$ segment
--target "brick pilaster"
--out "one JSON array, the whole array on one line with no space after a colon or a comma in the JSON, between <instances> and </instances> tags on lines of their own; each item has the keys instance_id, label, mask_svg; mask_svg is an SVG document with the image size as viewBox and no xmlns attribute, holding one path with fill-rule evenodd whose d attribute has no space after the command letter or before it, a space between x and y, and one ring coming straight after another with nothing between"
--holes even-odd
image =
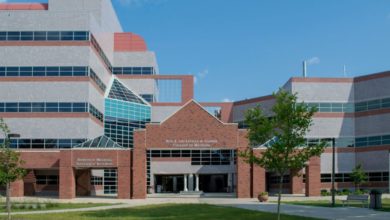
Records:
<instances>
[{"instance_id":1,"label":"brick pilaster","mask_svg":"<svg viewBox=\"0 0 390 220\"><path fill-rule=\"evenodd\" d=\"M250 198L251 196L251 166L247 163L246 163L242 157L238 156L237 157L237 197L240 198ZM242 130L240 130L238 134L238 153L247 149L248 149L248 141L246 137L247 133L246 131Z\"/></svg>"},{"instance_id":2,"label":"brick pilaster","mask_svg":"<svg viewBox=\"0 0 390 220\"><path fill-rule=\"evenodd\" d=\"M252 197L255 198L257 197L260 192L265 192L266 190L266 173L265 169L259 166L254 164L253 166L252 173L252 188L253 186L252 193ZM253 150L253 154L256 156L260 156L261 154L260 150Z\"/></svg>"},{"instance_id":3,"label":"brick pilaster","mask_svg":"<svg viewBox=\"0 0 390 220\"><path fill-rule=\"evenodd\" d=\"M130 169L131 161L131 151L118 151L118 166L117 170L118 180L118 190L117 197L120 199L130 199L131 197L131 167Z\"/></svg>"},{"instance_id":4,"label":"brick pilaster","mask_svg":"<svg viewBox=\"0 0 390 220\"><path fill-rule=\"evenodd\" d=\"M13 197L23 197L24 195L24 183L23 179L22 179L14 181L10 185L10 196Z\"/></svg>"},{"instance_id":5,"label":"brick pilaster","mask_svg":"<svg viewBox=\"0 0 390 220\"><path fill-rule=\"evenodd\" d=\"M302 170L298 171L296 171L292 170L290 173L290 190L291 194L302 194L303 192L304 185L303 182L303 175Z\"/></svg>"},{"instance_id":6,"label":"brick pilaster","mask_svg":"<svg viewBox=\"0 0 390 220\"><path fill-rule=\"evenodd\" d=\"M133 183L132 198L135 199L142 199L146 198L147 193L146 184L146 152L145 141L146 135L145 131L137 131L135 132L134 133L134 138L133 161Z\"/></svg>"},{"instance_id":7,"label":"brick pilaster","mask_svg":"<svg viewBox=\"0 0 390 220\"><path fill-rule=\"evenodd\" d=\"M320 157L312 157L309 161L308 167L307 165L306 168L306 196L320 196L321 184L321 172Z\"/></svg>"},{"instance_id":8,"label":"brick pilaster","mask_svg":"<svg viewBox=\"0 0 390 220\"><path fill-rule=\"evenodd\" d=\"M60 153L60 157L59 178L59 198L62 199L71 199L75 198L76 194L76 187L75 172L72 166L72 151L70 150L61 150Z\"/></svg>"}]
</instances>

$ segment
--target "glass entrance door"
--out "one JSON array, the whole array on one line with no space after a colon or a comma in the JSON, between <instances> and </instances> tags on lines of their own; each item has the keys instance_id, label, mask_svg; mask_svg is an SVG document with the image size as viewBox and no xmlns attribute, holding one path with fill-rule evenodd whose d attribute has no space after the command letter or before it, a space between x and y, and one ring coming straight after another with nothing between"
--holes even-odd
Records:
<instances>
[{"instance_id":1,"label":"glass entrance door","mask_svg":"<svg viewBox=\"0 0 390 220\"><path fill-rule=\"evenodd\" d=\"M184 179L183 175L155 175L155 192L158 193L178 193L184 189Z\"/></svg>"}]
</instances>

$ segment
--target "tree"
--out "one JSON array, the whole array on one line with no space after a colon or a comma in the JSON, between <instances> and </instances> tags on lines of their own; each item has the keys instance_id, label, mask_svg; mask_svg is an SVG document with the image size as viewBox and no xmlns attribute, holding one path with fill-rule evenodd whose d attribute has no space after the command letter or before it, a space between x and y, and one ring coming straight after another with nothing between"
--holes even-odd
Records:
<instances>
[{"instance_id":1,"label":"tree","mask_svg":"<svg viewBox=\"0 0 390 220\"><path fill-rule=\"evenodd\" d=\"M299 174L290 172L292 170L300 170L304 168L308 160L314 156L320 156L327 144L321 141L320 143L314 145L306 146L306 141L305 136L312 124L312 117L317 110L315 107L308 107L306 104L297 102L297 95L289 93L281 89L278 92L273 94L276 100L276 102L272 108L272 117L267 117L259 106L248 110L245 116L245 121L248 126L248 138L252 147L263 146L267 147L258 155L253 154L250 148L243 152L240 152L240 156L248 163L252 163L275 173L279 176L278 205L277 211L278 215L278 220L280 219L280 206L283 181L283 176L289 173L292 175L297 175Z\"/></svg>"},{"instance_id":2,"label":"tree","mask_svg":"<svg viewBox=\"0 0 390 220\"><path fill-rule=\"evenodd\" d=\"M6 206L8 215L8 219L11 219L11 208L10 191L11 191L10 187L11 183L15 181L24 177L26 173L25 169L21 168L21 165L25 162L21 160L19 153L11 149L10 148L10 131L7 125L1 117L0 120L0 130L4 136L4 141L1 145L0 150L0 184L6 187Z\"/></svg>"},{"instance_id":3,"label":"tree","mask_svg":"<svg viewBox=\"0 0 390 220\"><path fill-rule=\"evenodd\" d=\"M356 191L359 192L360 190L360 185L366 182L368 178L366 173L364 171L361 164L359 164L354 168L353 169L351 175L350 173L350 178L351 178L355 185Z\"/></svg>"}]
</instances>

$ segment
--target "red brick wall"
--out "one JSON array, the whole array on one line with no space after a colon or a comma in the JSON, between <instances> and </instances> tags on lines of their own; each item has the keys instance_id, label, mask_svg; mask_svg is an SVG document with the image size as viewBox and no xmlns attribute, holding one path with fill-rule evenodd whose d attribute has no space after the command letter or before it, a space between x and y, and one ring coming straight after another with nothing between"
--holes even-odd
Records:
<instances>
[{"instance_id":1,"label":"red brick wall","mask_svg":"<svg viewBox=\"0 0 390 220\"><path fill-rule=\"evenodd\" d=\"M320 161L320 157L313 157L309 160L309 164L306 168L306 196L320 196L321 184L321 172Z\"/></svg>"},{"instance_id":2,"label":"red brick wall","mask_svg":"<svg viewBox=\"0 0 390 220\"><path fill-rule=\"evenodd\" d=\"M291 171L290 178L290 193L293 194L303 194L304 192L303 174L302 170L298 171Z\"/></svg>"},{"instance_id":3,"label":"red brick wall","mask_svg":"<svg viewBox=\"0 0 390 220\"><path fill-rule=\"evenodd\" d=\"M246 163L242 157L237 157L237 197L240 198L250 198L251 196L251 166L247 163ZM238 151L244 151L246 150L248 145L247 132L243 130L239 130L238 137Z\"/></svg>"},{"instance_id":4,"label":"red brick wall","mask_svg":"<svg viewBox=\"0 0 390 220\"><path fill-rule=\"evenodd\" d=\"M10 193L11 197L23 197L24 195L24 181L22 180L18 180L16 181L11 183L10 186Z\"/></svg>"},{"instance_id":5,"label":"red brick wall","mask_svg":"<svg viewBox=\"0 0 390 220\"><path fill-rule=\"evenodd\" d=\"M266 174L265 169L257 165L253 164L252 175L252 197L257 197L260 192L265 192L266 190L266 185L265 187L266 181ZM261 152L257 150L253 150L253 154L256 156L260 156Z\"/></svg>"},{"instance_id":6,"label":"red brick wall","mask_svg":"<svg viewBox=\"0 0 390 220\"><path fill-rule=\"evenodd\" d=\"M199 105L194 102L189 102L185 107L180 110L173 116L169 118L161 124L148 124L146 127L146 144L147 148L186 148L184 147L176 147L171 144L166 142L168 140L216 140L216 143L212 143L206 147L231 148L237 148L237 135L238 129L236 124L224 124L217 120ZM191 147L196 149L196 146Z\"/></svg>"},{"instance_id":7,"label":"red brick wall","mask_svg":"<svg viewBox=\"0 0 390 220\"><path fill-rule=\"evenodd\" d=\"M130 199L131 197L131 166L130 168L131 162L131 156L132 152L130 151L122 151L118 156L118 166L117 170L118 180L118 190L117 197L120 199Z\"/></svg>"},{"instance_id":8,"label":"red brick wall","mask_svg":"<svg viewBox=\"0 0 390 220\"><path fill-rule=\"evenodd\" d=\"M62 199L70 199L75 198L76 194L76 185L74 168L72 166L72 151L70 150L61 150L60 155L61 161L60 159L59 178L59 198Z\"/></svg>"},{"instance_id":9,"label":"red brick wall","mask_svg":"<svg viewBox=\"0 0 390 220\"><path fill-rule=\"evenodd\" d=\"M23 150L25 151L20 151L21 157L21 159L25 161L23 165L24 168L32 169L47 168L55 168L59 167L59 165L60 151L48 151L50 150L44 151L46 150L40 151L33 151Z\"/></svg>"},{"instance_id":10,"label":"red brick wall","mask_svg":"<svg viewBox=\"0 0 390 220\"><path fill-rule=\"evenodd\" d=\"M134 161L132 166L133 172L133 183L132 198L137 199L141 199L146 198L147 189L146 188L146 136L146 132L144 131L136 131L133 136L134 140L133 161Z\"/></svg>"}]
</instances>

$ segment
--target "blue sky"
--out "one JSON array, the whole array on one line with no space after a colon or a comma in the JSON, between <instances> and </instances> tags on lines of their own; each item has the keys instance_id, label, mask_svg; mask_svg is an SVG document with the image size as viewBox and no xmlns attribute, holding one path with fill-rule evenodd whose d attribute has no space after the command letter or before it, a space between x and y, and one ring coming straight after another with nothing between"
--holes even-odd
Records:
<instances>
[{"instance_id":1,"label":"blue sky","mask_svg":"<svg viewBox=\"0 0 390 220\"><path fill-rule=\"evenodd\" d=\"M285 83L289 77L302 75L302 60L309 60L308 75L322 77L343 77L343 66L346 65L348 77L390 70L390 2L386 0L287 0L283 1L279 0L113 0L116 9L124 30L142 35L145 39L149 49L156 52L161 74L193 74L197 77L195 88L196 98L201 101L237 100L270 94Z\"/></svg>"}]
</instances>

